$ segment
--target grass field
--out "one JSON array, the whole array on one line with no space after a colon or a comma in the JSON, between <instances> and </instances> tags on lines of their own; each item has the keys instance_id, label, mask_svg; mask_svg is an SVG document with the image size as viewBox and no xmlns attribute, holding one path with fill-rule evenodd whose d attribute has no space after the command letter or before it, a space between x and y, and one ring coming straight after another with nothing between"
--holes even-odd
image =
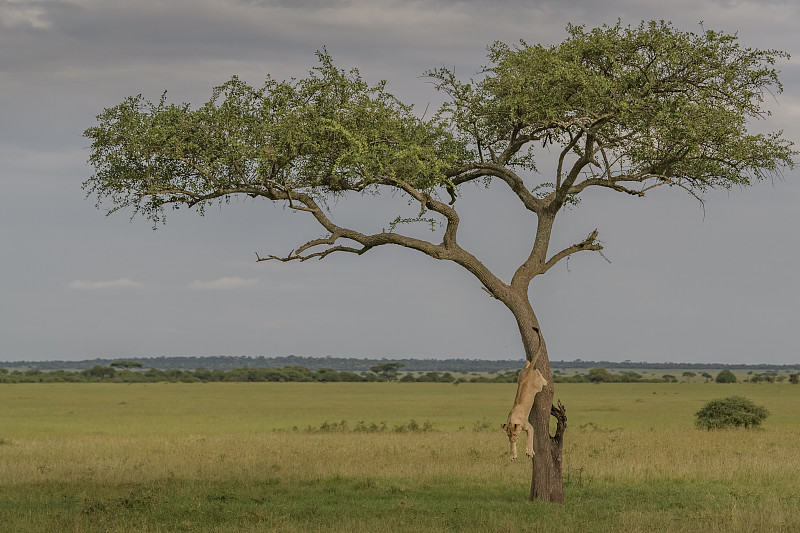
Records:
<instances>
[{"instance_id":1,"label":"grass field","mask_svg":"<svg viewBox=\"0 0 800 533\"><path fill-rule=\"evenodd\" d=\"M785 384L559 384L556 396L565 403L569 419L565 447L565 506L526 501L531 467L529 461L508 462L506 437L498 425L504 421L516 391L514 384L280 383L212 383L208 384L24 384L0 386L0 531L231 531L788 531L800 531L800 386ZM708 400L733 394L743 395L772 411L762 430L701 431L693 428L694 413Z\"/></svg>"}]
</instances>

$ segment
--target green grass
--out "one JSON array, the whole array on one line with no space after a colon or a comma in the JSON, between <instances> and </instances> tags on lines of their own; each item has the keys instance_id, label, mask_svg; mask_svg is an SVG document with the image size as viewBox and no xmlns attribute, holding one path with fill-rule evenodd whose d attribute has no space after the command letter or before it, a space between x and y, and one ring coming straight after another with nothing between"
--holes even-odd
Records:
<instances>
[{"instance_id":1,"label":"green grass","mask_svg":"<svg viewBox=\"0 0 800 533\"><path fill-rule=\"evenodd\" d=\"M565 447L565 506L527 502L531 463L508 461L506 435L499 429L514 398L515 385L461 384L216 383L212 384L55 384L5 385L0 393L0 531L513 531L792 531L800 529L800 387L787 384L560 384L556 396L566 404L569 419ZM704 431L693 428L694 413L708 400L733 394L747 397L773 412L761 430ZM354 431L372 426L384 430Z\"/></svg>"}]
</instances>

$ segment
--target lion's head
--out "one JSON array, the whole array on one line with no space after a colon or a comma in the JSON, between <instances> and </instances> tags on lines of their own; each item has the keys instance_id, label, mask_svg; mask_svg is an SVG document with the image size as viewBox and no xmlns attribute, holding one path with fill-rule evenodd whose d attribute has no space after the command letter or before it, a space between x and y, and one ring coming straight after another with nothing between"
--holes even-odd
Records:
<instances>
[{"instance_id":1,"label":"lion's head","mask_svg":"<svg viewBox=\"0 0 800 533\"><path fill-rule=\"evenodd\" d=\"M513 424L505 423L500 426L506 431L510 442L513 443L517 442L520 433L522 428L521 424Z\"/></svg>"}]
</instances>

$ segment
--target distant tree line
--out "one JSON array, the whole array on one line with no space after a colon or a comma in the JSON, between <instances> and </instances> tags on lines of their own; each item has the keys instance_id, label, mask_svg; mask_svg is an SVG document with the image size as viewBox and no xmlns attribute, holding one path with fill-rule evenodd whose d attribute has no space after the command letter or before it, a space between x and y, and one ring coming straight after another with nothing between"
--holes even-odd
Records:
<instances>
[{"instance_id":1,"label":"distant tree line","mask_svg":"<svg viewBox=\"0 0 800 533\"><path fill-rule=\"evenodd\" d=\"M241 368L284 368L288 366L301 366L313 371L324 369L353 372L369 372L372 367L389 362L400 364L405 371L423 372L482 373L494 373L520 370L524 359L489 360L456 358L444 359L370 359L326 357L310 357L290 355L283 357L212 356L208 357L176 357L130 358L125 361L141 364L143 368L154 368L162 370L193 370L200 369L232 371ZM797 372L800 368L796 365L768 365L677 363L651 363L626 361L622 362L588 361L577 359L573 361L551 361L551 367L555 370L575 369L588 371L594 368L604 368L610 370L685 370L704 371L726 369L733 371L774 372L785 371ZM40 370L44 371L63 370L83 371L98 366L108 367L119 360L99 358L79 361L28 361L0 362L0 366L10 371Z\"/></svg>"},{"instance_id":2,"label":"distant tree line","mask_svg":"<svg viewBox=\"0 0 800 533\"><path fill-rule=\"evenodd\" d=\"M337 371L368 372L374 366L388 362L400 364L406 371L425 372L431 371L440 372L448 371L457 373L505 371L520 368L525 360L432 359L394 359L318 357L291 356L281 357L216 356L202 357L174 357L130 358L130 362L139 362L146 368L191 370L203 368L213 370L233 370L244 367L253 368L283 368L287 366L300 366L316 371L324 368ZM98 366L110 366L115 359L98 358L90 360L76 361L28 361L0 362L0 366L10 370L26 370L30 369L49 370L83 370Z\"/></svg>"},{"instance_id":3,"label":"distant tree line","mask_svg":"<svg viewBox=\"0 0 800 533\"><path fill-rule=\"evenodd\" d=\"M257 368L245 367L229 370L199 368L194 370L169 369L165 370L154 368L143 370L132 367L119 367L112 364L108 366L96 365L88 369L77 371L63 370L43 371L36 369L21 371L10 371L0 368L0 383L61 382L108 382L131 383L164 382L345 382L387 381L374 373L339 372L323 368L315 371L299 366L288 366L281 368Z\"/></svg>"},{"instance_id":4,"label":"distant tree line","mask_svg":"<svg viewBox=\"0 0 800 533\"><path fill-rule=\"evenodd\" d=\"M659 377L645 377L633 371L625 371L615 374L610 372L605 368L598 367L590 369L585 375L580 373L569 376L554 375L554 382L559 383L579 383L588 382L599 383L642 382L654 383L669 382L678 382L679 378L670 374L665 374ZM744 381L754 383L769 383L782 382L787 379L787 375L779 375L774 371L769 371L762 373L754 373L750 371ZM714 381L718 383L737 383L737 376L730 369L723 369L715 377L707 372L700 372L699 377L707 382ZM692 371L684 371L680 376L688 382L699 376ZM788 376L789 383L800 384L800 373L793 373Z\"/></svg>"},{"instance_id":5,"label":"distant tree line","mask_svg":"<svg viewBox=\"0 0 800 533\"><path fill-rule=\"evenodd\" d=\"M179 382L189 383L198 382L381 382L389 381L412 382L438 382L453 383L467 381L463 379L457 379L449 372L440 373L431 371L417 376L407 373L398 379L398 375L376 364L375 371L357 373L323 368L313 370L300 366L288 365L282 368L267 368L245 367L229 370L199 368L194 370L185 370L175 369L165 370L154 368L143 370L141 364L132 362L115 363L104 366L98 365L79 371L63 370L43 371L38 369L14 370L0 369L0 383L112 382L118 383ZM517 372L510 372L491 378L474 378L469 381L492 382L515 381Z\"/></svg>"},{"instance_id":6,"label":"distant tree line","mask_svg":"<svg viewBox=\"0 0 800 533\"><path fill-rule=\"evenodd\" d=\"M656 382L661 383L665 381L669 382L673 381L674 376L665 376L665 378L658 378L654 377L646 378L639 374L633 371L625 371L615 374L602 367L591 368L587 373L579 373L569 376L554 375L554 381L557 383L579 383L590 382L594 383L633 382Z\"/></svg>"},{"instance_id":7,"label":"distant tree line","mask_svg":"<svg viewBox=\"0 0 800 533\"><path fill-rule=\"evenodd\" d=\"M301 366L289 365L279 368L244 367L228 370L199 368L192 370L150 368L144 371L142 363L124 360L111 362L108 366L97 365L80 371L62 370L43 371L38 369L16 370L0 369L0 383L24 383L89 382L143 383L152 382L380 382L397 381L401 382L478 383L515 383L520 370L465 377L456 377L450 372L407 372L401 375L402 363L392 362L380 363L363 372L336 371L327 367L314 370ZM605 383L638 382L652 383L677 382L679 378L668 374L658 377L645 377L633 371L612 373L603 367L591 368L587 373L568 376L554 374L554 381L558 383ZM788 377L771 371L759 374L752 373L745 381L756 383L770 383L785 381ZM706 382L733 383L738 380L731 370L724 369L715 377L704 371L700 375ZM787 379L794 384L800 383L800 373L792 373ZM698 375L686 370L681 376L688 382Z\"/></svg>"}]
</instances>

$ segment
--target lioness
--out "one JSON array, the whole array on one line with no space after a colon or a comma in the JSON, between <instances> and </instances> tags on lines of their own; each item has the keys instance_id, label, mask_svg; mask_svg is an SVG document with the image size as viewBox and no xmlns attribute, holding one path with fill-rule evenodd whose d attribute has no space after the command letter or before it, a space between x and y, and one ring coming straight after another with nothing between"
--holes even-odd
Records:
<instances>
[{"instance_id":1,"label":"lioness","mask_svg":"<svg viewBox=\"0 0 800 533\"><path fill-rule=\"evenodd\" d=\"M510 443L511 461L515 461L517 457L516 443L519 437L520 431L524 429L527 433L526 455L530 457L534 456L533 441L533 426L528 422L528 417L533 405L536 394L548 383L539 371L532 366L531 361L527 361L524 368L520 371L518 379L518 389L514 404L509 414L507 423L500 426L507 432Z\"/></svg>"}]
</instances>

